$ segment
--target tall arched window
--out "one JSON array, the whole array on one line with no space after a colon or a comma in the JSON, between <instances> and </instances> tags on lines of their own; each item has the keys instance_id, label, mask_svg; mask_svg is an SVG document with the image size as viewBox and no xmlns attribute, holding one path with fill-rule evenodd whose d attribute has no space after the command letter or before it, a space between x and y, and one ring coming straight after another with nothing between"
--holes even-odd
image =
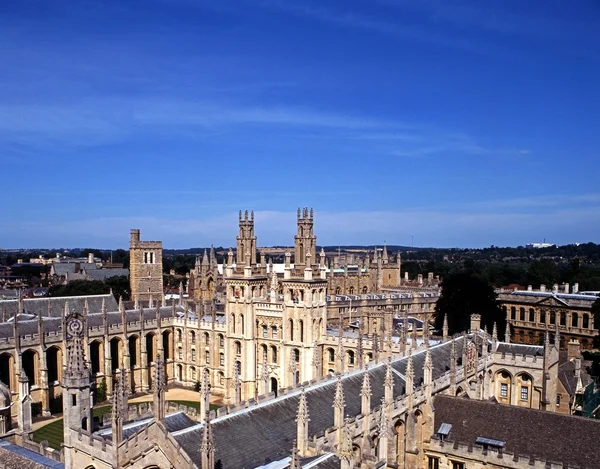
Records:
<instances>
[{"instance_id":1,"label":"tall arched window","mask_svg":"<svg viewBox=\"0 0 600 469\"><path fill-rule=\"evenodd\" d=\"M235 347L235 351L236 355L241 355L241 343L238 341L236 341L234 345Z\"/></svg>"},{"instance_id":2,"label":"tall arched window","mask_svg":"<svg viewBox=\"0 0 600 469\"><path fill-rule=\"evenodd\" d=\"M266 345L262 345L261 347L262 353L262 359L263 363L267 363L268 359L267 352L267 347Z\"/></svg>"},{"instance_id":3,"label":"tall arched window","mask_svg":"<svg viewBox=\"0 0 600 469\"><path fill-rule=\"evenodd\" d=\"M331 348L329 348L328 351L328 360L330 363L335 361L335 354L333 349Z\"/></svg>"},{"instance_id":4,"label":"tall arched window","mask_svg":"<svg viewBox=\"0 0 600 469\"><path fill-rule=\"evenodd\" d=\"M272 363L277 363L278 361L278 354L276 345L271 347L272 359Z\"/></svg>"},{"instance_id":5,"label":"tall arched window","mask_svg":"<svg viewBox=\"0 0 600 469\"><path fill-rule=\"evenodd\" d=\"M245 327L244 320L244 315L242 314L240 314L240 331L242 335L246 332L244 332Z\"/></svg>"},{"instance_id":6,"label":"tall arched window","mask_svg":"<svg viewBox=\"0 0 600 469\"><path fill-rule=\"evenodd\" d=\"M532 308L530 308L529 311L529 322L535 322L535 310Z\"/></svg>"},{"instance_id":7,"label":"tall arched window","mask_svg":"<svg viewBox=\"0 0 600 469\"><path fill-rule=\"evenodd\" d=\"M589 327L589 315L587 314L583 314L583 322L582 326L584 329L588 329Z\"/></svg>"},{"instance_id":8,"label":"tall arched window","mask_svg":"<svg viewBox=\"0 0 600 469\"><path fill-rule=\"evenodd\" d=\"M288 339L291 341L295 340L294 339L294 324L292 319L291 318L288 322Z\"/></svg>"},{"instance_id":9,"label":"tall arched window","mask_svg":"<svg viewBox=\"0 0 600 469\"><path fill-rule=\"evenodd\" d=\"M573 312L572 315L572 327L579 327L578 318L578 314L577 312Z\"/></svg>"},{"instance_id":10,"label":"tall arched window","mask_svg":"<svg viewBox=\"0 0 600 469\"><path fill-rule=\"evenodd\" d=\"M300 342L304 342L304 324L302 320L301 321L300 319L299 324Z\"/></svg>"}]
</instances>

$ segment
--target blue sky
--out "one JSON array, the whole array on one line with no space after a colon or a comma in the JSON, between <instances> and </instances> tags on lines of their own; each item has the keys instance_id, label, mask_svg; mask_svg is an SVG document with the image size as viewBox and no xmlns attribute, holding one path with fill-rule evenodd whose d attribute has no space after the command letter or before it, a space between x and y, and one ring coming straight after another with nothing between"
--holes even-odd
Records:
<instances>
[{"instance_id":1,"label":"blue sky","mask_svg":"<svg viewBox=\"0 0 600 469\"><path fill-rule=\"evenodd\" d=\"M600 241L600 105L600 4L595 0L556 1L368 0L363 1L269 0L208 1L198 0L3 0L0 4L0 153L3 201L0 247L127 247L129 228L141 228L144 239L160 239L171 248L235 244L238 209L255 209L259 245L289 244L294 240L296 207L314 206L317 239L321 244L384 243L444 247L516 245L545 239L557 243Z\"/></svg>"}]
</instances>

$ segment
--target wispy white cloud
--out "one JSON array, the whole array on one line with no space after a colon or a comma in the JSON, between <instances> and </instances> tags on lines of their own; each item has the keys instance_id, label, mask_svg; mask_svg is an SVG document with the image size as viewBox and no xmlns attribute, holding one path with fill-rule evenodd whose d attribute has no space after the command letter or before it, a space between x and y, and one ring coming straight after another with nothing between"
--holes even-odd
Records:
<instances>
[{"instance_id":1,"label":"wispy white cloud","mask_svg":"<svg viewBox=\"0 0 600 469\"><path fill-rule=\"evenodd\" d=\"M320 244L374 244L381 243L409 245L413 237L416 246L457 246L516 245L554 236L550 241L561 244L572 242L599 241L600 223L600 194L557 196L553 195L507 200L495 200L445 207L370 211L320 210L316 206L315 229ZM160 239L166 248L186 248L211 244L227 246L234 245L237 232L237 211L225 206L220 214L195 217L173 218L166 209L159 215L144 217L108 217L49 223L31 220L19 221L12 225L10 235L22 232L24 246L54 247L59 246L94 246L110 248L126 246L129 228L141 227L144 239ZM255 210L255 226L259 246L292 245L296 227L296 214L294 210ZM6 229L0 229L0 244L6 245L9 234ZM45 236L36 238L36 232Z\"/></svg>"},{"instance_id":2,"label":"wispy white cloud","mask_svg":"<svg viewBox=\"0 0 600 469\"><path fill-rule=\"evenodd\" d=\"M480 54L488 54L490 50L481 45L456 36L449 36L436 31L427 31L421 28L399 22L393 22L345 10L337 10L321 6L315 6L304 3L297 3L280 0L263 0L258 3L264 7L271 8L297 16L347 28L369 31L384 35L430 44L445 48L461 49Z\"/></svg>"}]
</instances>

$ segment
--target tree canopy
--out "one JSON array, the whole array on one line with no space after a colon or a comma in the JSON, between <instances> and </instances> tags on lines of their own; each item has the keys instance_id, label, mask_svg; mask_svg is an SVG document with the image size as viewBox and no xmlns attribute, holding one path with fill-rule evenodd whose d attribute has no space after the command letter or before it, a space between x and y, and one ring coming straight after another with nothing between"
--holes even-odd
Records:
<instances>
[{"instance_id":1,"label":"tree canopy","mask_svg":"<svg viewBox=\"0 0 600 469\"><path fill-rule=\"evenodd\" d=\"M444 316L447 316L449 333L454 334L468 330L470 326L470 318L472 314L481 314L481 322L488 332L492 332L494 323L497 324L499 338L503 340L506 319L498 301L497 296L492 286L481 276L470 271L465 270L460 272L446 276L442 283L441 295L437 302L435 309L435 327L440 330L443 326Z\"/></svg>"}]
</instances>

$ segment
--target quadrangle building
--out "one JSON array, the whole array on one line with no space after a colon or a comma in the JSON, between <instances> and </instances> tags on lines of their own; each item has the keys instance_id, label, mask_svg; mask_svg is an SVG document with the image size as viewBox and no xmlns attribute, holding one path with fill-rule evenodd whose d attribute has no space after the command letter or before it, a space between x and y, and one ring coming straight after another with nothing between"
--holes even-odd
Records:
<instances>
[{"instance_id":1,"label":"quadrangle building","mask_svg":"<svg viewBox=\"0 0 600 469\"><path fill-rule=\"evenodd\" d=\"M84 298L22 300L0 303L3 319L0 325L0 423L0 455L14 467L32 467L101 468L379 468L427 469L596 467L595 443L600 435L600 422L570 415L585 383L575 342L570 356L559 353L560 331L546 335L542 345L506 344L478 329L458 337L448 337L446 327L441 341L430 339L427 327L418 338L416 328L394 331L394 319L410 324L406 298L383 292L385 275L383 255L375 260L375 276L365 271L378 306L370 306L367 297L356 315L358 329L349 328L351 310L328 311L330 284L324 253L317 254L312 210L299 213L299 232L295 239L295 263L287 254L281 277L266 262L257 261L253 216L241 216L236 255L230 250L220 280L215 274L211 283L195 277L203 290L215 292L222 281L221 303L200 295L195 302L165 303L162 292L162 244L141 241L139 231L132 230L131 282L135 308L129 309L109 295ZM47 415L56 399L62 398L65 442L60 452L31 441L31 404L38 401ZM167 384L191 385L199 382L200 410L171 408L164 399ZM112 404L111 419L104 426L92 419L93 389L105 380ZM150 391L154 401L149 407L128 406L130 394ZM219 396L225 406L209 412L209 395ZM416 295L418 305L432 301ZM421 317L427 322L428 308L422 308ZM541 430L561 427L561 432Z\"/></svg>"}]
</instances>

